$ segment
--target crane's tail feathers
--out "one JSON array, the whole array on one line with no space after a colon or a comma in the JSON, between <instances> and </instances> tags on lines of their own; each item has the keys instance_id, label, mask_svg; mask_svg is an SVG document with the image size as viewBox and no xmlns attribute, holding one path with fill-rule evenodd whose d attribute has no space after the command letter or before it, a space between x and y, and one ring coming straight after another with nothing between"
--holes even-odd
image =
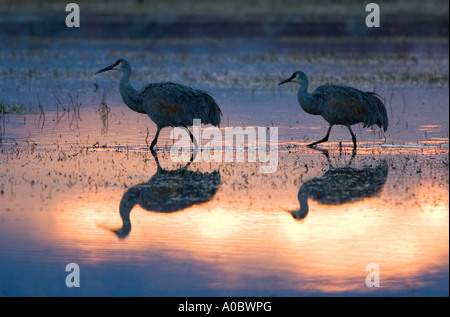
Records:
<instances>
[{"instance_id":1,"label":"crane's tail feathers","mask_svg":"<svg viewBox=\"0 0 450 317\"><path fill-rule=\"evenodd\" d=\"M373 92L367 92L371 99L375 104L377 112L375 123L376 124L381 128L382 127L384 131L386 131L388 127L388 118L386 108L383 102L383 100L381 96Z\"/></svg>"},{"instance_id":2,"label":"crane's tail feathers","mask_svg":"<svg viewBox=\"0 0 450 317\"><path fill-rule=\"evenodd\" d=\"M207 105L207 116L205 124L211 124L214 126L219 126L221 121L221 117L223 116L221 110L214 99L208 92L202 91L201 91L203 95L205 101Z\"/></svg>"},{"instance_id":3,"label":"crane's tail feathers","mask_svg":"<svg viewBox=\"0 0 450 317\"><path fill-rule=\"evenodd\" d=\"M383 98L378 94L374 92L368 92L366 93L372 96L375 96L376 97L382 101L383 101Z\"/></svg>"}]
</instances>

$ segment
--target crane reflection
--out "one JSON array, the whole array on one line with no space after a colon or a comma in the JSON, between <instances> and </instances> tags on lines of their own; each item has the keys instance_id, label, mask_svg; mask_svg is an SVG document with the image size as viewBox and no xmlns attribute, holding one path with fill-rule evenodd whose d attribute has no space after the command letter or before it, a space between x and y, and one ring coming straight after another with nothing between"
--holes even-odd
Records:
<instances>
[{"instance_id":1,"label":"crane reflection","mask_svg":"<svg viewBox=\"0 0 450 317\"><path fill-rule=\"evenodd\" d=\"M221 176L218 170L208 173L187 170L193 159L184 166L175 170L164 170L160 165L156 152L151 151L157 165L157 172L152 176L148 182L130 187L124 194L120 202L119 208L120 214L123 224L121 228L112 231L120 238L125 238L131 233L131 227L130 214L132 210L136 205L140 205L144 210L165 213L170 213L183 210L191 206L204 203L212 199L220 186L221 182Z\"/></svg>"},{"instance_id":2,"label":"crane reflection","mask_svg":"<svg viewBox=\"0 0 450 317\"><path fill-rule=\"evenodd\" d=\"M350 166L355 155L353 154L350 160L345 167L335 168L332 164L329 156L327 150L320 150L327 158L329 167L328 171L320 177L311 178L303 183L300 188L298 194L298 200L300 204L300 208L290 212L294 218L300 220L305 218L309 211L308 199L312 199L322 204L329 205L338 205L358 201L368 197L372 197L377 196L383 187L386 181L388 173L388 165L385 159L379 161L374 165L358 168Z\"/></svg>"}]
</instances>

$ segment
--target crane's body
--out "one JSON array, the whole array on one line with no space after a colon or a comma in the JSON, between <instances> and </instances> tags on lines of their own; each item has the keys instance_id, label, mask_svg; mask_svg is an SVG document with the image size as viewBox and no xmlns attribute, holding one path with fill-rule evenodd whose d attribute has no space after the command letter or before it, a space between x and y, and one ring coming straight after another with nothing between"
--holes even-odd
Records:
<instances>
[{"instance_id":1,"label":"crane's body","mask_svg":"<svg viewBox=\"0 0 450 317\"><path fill-rule=\"evenodd\" d=\"M351 87L335 85L326 85L318 87L311 94L307 91L309 83L307 76L302 71L297 71L289 78L279 83L279 85L289 82L301 84L298 91L298 100L300 105L305 112L314 115L320 115L330 124L326 136L322 139L308 145L311 146L327 141L333 125L343 125L347 127L351 133L354 149L356 149L356 137L351 129L351 125L363 123L363 127L368 127L376 124L386 132L388 125L388 119L386 109L381 99L377 94L370 92L364 92Z\"/></svg>"},{"instance_id":2,"label":"crane's body","mask_svg":"<svg viewBox=\"0 0 450 317\"><path fill-rule=\"evenodd\" d=\"M195 145L197 146L195 139L192 134L187 128L193 125L193 119L200 119L203 124L211 124L215 126L219 126L222 114L219 107L211 95L205 91L199 90L180 84L169 82L151 83L138 90L134 89L130 82L131 66L125 59L120 59L115 63L95 73L97 74L105 71L116 70L123 72L119 86L120 94L124 102L130 109L139 113L147 114L150 118L157 126L157 131L154 139L151 144L150 148L152 151L156 144L161 129L165 127L181 127L186 129Z\"/></svg>"}]
</instances>

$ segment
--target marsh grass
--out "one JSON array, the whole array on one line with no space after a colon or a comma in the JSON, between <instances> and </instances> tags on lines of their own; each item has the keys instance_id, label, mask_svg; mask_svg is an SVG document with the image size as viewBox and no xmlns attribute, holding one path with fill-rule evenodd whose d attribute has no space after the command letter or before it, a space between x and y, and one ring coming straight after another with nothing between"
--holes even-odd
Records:
<instances>
[{"instance_id":1,"label":"marsh grass","mask_svg":"<svg viewBox=\"0 0 450 317\"><path fill-rule=\"evenodd\" d=\"M32 114L36 113L36 108L31 106L28 107L22 104L9 104L4 102L0 102L0 146L3 142L3 138L6 132L6 116L13 114L21 115L28 114ZM39 110L41 114L39 118L39 124L43 125L45 120L45 116L43 112L43 108L39 103Z\"/></svg>"},{"instance_id":2,"label":"marsh grass","mask_svg":"<svg viewBox=\"0 0 450 317\"><path fill-rule=\"evenodd\" d=\"M66 114L67 114L69 120L69 126L70 130L78 129L78 122L81 121L81 117L80 113L82 104L79 100L79 96L77 93L75 100L70 92L67 95L69 101L66 106L62 103L60 99L54 91L53 95L57 101L56 107L57 111L56 113L57 117L57 125ZM61 108L62 112L60 115L60 109Z\"/></svg>"},{"instance_id":3,"label":"marsh grass","mask_svg":"<svg viewBox=\"0 0 450 317\"><path fill-rule=\"evenodd\" d=\"M101 134L103 135L108 135L109 119L111 111L111 110L106 101L106 96L107 94L106 89L103 94L102 100L99 107L97 111L100 115L100 116L102 123Z\"/></svg>"},{"instance_id":4,"label":"marsh grass","mask_svg":"<svg viewBox=\"0 0 450 317\"><path fill-rule=\"evenodd\" d=\"M0 115L2 116L8 114L25 114L29 113L34 112L34 108L26 107L25 105L15 104L9 104L2 102L0 102Z\"/></svg>"},{"instance_id":5,"label":"marsh grass","mask_svg":"<svg viewBox=\"0 0 450 317\"><path fill-rule=\"evenodd\" d=\"M39 116L37 120L35 120L35 123L38 129L43 130L45 122L45 114L43 106L41 104L40 100L39 95L37 96L38 100L38 104L39 112L40 110Z\"/></svg>"}]
</instances>

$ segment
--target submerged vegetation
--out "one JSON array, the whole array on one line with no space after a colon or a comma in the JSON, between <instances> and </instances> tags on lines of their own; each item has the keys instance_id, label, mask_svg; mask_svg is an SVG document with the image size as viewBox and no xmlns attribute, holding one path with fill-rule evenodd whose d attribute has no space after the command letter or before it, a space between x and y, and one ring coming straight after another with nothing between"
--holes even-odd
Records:
<instances>
[{"instance_id":1,"label":"submerged vegetation","mask_svg":"<svg viewBox=\"0 0 450 317\"><path fill-rule=\"evenodd\" d=\"M21 114L32 113L36 111L35 108L31 106L29 107L19 104L9 104L2 102L0 102L0 116L7 114Z\"/></svg>"}]
</instances>

